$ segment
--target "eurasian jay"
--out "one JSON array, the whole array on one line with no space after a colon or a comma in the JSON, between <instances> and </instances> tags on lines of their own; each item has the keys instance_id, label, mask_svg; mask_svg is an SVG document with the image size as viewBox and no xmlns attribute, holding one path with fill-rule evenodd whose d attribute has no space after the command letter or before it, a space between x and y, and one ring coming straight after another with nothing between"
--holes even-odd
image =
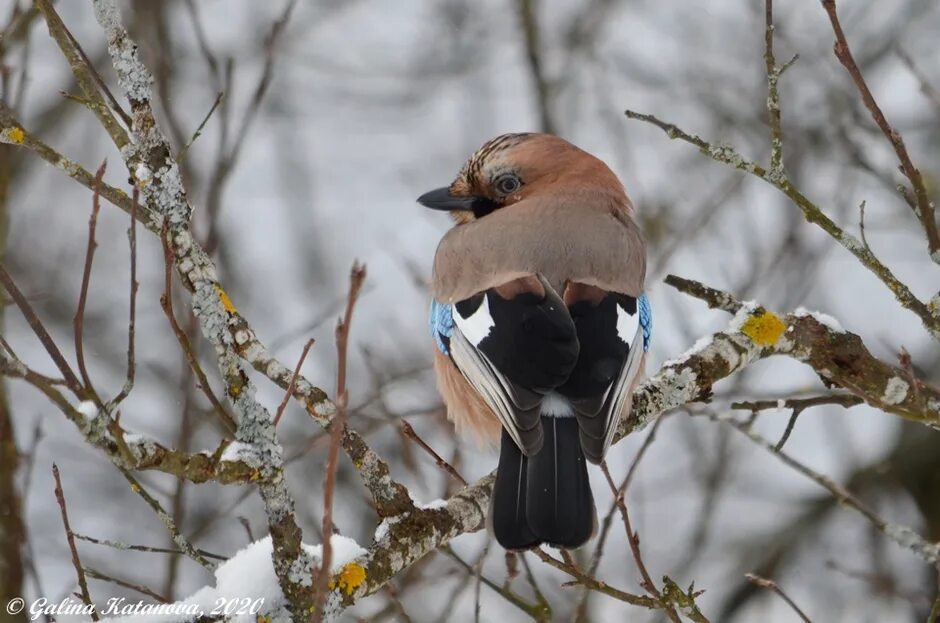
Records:
<instances>
[{"instance_id":1,"label":"eurasian jay","mask_svg":"<svg viewBox=\"0 0 940 623\"><path fill-rule=\"evenodd\" d=\"M497 540L506 550L528 549L541 543L576 549L590 539L598 524L585 461L601 463L622 418L628 413L650 339L651 313L644 292L646 254L644 237L634 219L634 209L617 177L602 161L558 137L543 133L504 134L487 142L471 156L450 186L427 192L417 200L426 207L449 211L457 224L441 239L434 259L430 326L435 342L435 372L448 414L458 429L494 440L501 430L500 456L488 520Z\"/></svg>"}]
</instances>

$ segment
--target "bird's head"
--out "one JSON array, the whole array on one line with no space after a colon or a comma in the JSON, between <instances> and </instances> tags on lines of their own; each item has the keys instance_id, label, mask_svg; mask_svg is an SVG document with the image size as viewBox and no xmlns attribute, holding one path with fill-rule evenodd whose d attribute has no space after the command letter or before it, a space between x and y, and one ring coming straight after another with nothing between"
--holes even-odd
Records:
<instances>
[{"instance_id":1,"label":"bird's head","mask_svg":"<svg viewBox=\"0 0 940 623\"><path fill-rule=\"evenodd\" d=\"M571 193L588 189L622 196L624 192L621 183L603 162L557 136L537 133L503 134L490 140L473 153L450 185L430 191L418 198L418 202L428 208L449 211L458 224L468 223L498 210L543 193Z\"/></svg>"}]
</instances>

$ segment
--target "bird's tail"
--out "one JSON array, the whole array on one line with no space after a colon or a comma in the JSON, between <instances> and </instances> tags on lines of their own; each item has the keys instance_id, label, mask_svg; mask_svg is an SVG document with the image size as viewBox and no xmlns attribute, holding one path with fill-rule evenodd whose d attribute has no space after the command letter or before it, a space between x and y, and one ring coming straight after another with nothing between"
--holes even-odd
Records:
<instances>
[{"instance_id":1,"label":"bird's tail","mask_svg":"<svg viewBox=\"0 0 940 623\"><path fill-rule=\"evenodd\" d=\"M580 445L578 424L576 418L542 416L542 425L545 435L543 447L531 457L525 457L504 430L503 434L500 457L493 497L491 516L492 527L497 540L504 548L514 550L531 548L543 542L554 546L572 549L583 545L592 535L596 527L596 515L584 456Z\"/></svg>"}]
</instances>

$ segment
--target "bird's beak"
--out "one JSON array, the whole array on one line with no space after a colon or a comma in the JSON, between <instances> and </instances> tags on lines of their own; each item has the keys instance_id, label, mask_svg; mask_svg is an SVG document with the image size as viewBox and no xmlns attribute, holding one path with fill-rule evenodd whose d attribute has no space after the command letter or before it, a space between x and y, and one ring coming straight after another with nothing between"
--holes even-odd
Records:
<instances>
[{"instance_id":1,"label":"bird's beak","mask_svg":"<svg viewBox=\"0 0 940 623\"><path fill-rule=\"evenodd\" d=\"M430 209L445 210L472 211L477 198L472 196L462 197L451 195L448 187L443 187L428 192L420 196L417 200L418 203Z\"/></svg>"}]
</instances>

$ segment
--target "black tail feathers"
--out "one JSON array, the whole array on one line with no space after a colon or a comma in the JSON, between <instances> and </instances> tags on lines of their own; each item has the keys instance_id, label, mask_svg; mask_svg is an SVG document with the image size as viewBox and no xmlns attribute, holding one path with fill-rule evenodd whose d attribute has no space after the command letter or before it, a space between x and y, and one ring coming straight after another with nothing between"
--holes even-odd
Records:
<instances>
[{"instance_id":1,"label":"black tail feathers","mask_svg":"<svg viewBox=\"0 0 940 623\"><path fill-rule=\"evenodd\" d=\"M529 528L526 518L526 503L528 459L516 445L507 432L503 429L498 469L491 503L490 518L497 541L507 550L519 550L531 548L539 545L540 541Z\"/></svg>"},{"instance_id":2,"label":"black tail feathers","mask_svg":"<svg viewBox=\"0 0 940 623\"><path fill-rule=\"evenodd\" d=\"M545 434L543 446L539 452L529 457L524 456L504 430L491 510L492 527L497 540L504 548L514 550L531 548L542 543L570 549L579 547L590 539L596 527L596 515L584 456L580 445L578 422L573 416L561 418L542 416L542 426Z\"/></svg>"}]
</instances>

